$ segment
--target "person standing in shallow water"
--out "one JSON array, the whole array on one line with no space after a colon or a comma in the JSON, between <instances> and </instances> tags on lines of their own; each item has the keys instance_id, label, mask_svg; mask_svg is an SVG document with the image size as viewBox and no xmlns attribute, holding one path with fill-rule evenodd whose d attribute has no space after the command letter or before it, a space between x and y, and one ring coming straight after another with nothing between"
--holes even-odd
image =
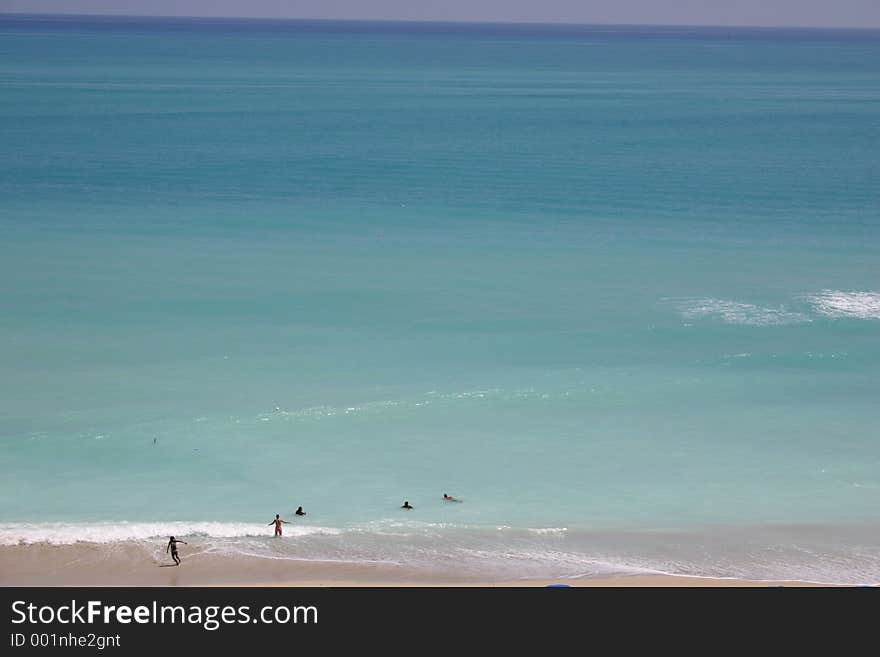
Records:
<instances>
[{"instance_id":1,"label":"person standing in shallow water","mask_svg":"<svg viewBox=\"0 0 880 657\"><path fill-rule=\"evenodd\" d=\"M166 554L170 550L172 558L175 562L175 566L179 566L181 561L178 555L177 546L178 543L182 543L186 545L187 543L184 541L176 539L174 536L170 536L168 544L166 547Z\"/></svg>"},{"instance_id":2,"label":"person standing in shallow water","mask_svg":"<svg viewBox=\"0 0 880 657\"><path fill-rule=\"evenodd\" d=\"M275 524L275 529L274 536L278 537L282 536L282 529L281 524L289 524L288 521L281 520L279 514L276 514L276 518L267 525Z\"/></svg>"}]
</instances>

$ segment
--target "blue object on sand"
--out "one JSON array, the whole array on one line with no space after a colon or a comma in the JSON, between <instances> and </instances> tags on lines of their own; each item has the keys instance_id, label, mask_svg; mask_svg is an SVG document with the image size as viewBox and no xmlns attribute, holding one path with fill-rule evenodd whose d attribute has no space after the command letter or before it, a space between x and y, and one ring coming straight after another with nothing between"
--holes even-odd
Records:
<instances>
[{"instance_id":1,"label":"blue object on sand","mask_svg":"<svg viewBox=\"0 0 880 657\"><path fill-rule=\"evenodd\" d=\"M545 586L548 588L567 588L571 586L567 584L566 584L552 584Z\"/></svg>"}]
</instances>

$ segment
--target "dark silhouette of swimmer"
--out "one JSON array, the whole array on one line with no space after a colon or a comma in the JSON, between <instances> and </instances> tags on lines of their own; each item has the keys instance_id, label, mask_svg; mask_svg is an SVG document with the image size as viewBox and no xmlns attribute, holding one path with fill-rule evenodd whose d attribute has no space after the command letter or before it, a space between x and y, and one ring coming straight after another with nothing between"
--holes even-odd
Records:
<instances>
[{"instance_id":1,"label":"dark silhouette of swimmer","mask_svg":"<svg viewBox=\"0 0 880 657\"><path fill-rule=\"evenodd\" d=\"M281 520L279 514L276 514L276 518L267 525L275 524L275 530L274 535L279 538L282 534L282 529L281 524L289 524L288 521Z\"/></svg>"},{"instance_id":2,"label":"dark silhouette of swimmer","mask_svg":"<svg viewBox=\"0 0 880 657\"><path fill-rule=\"evenodd\" d=\"M179 566L181 561L178 555L177 544L180 543L187 544L185 541L179 540L174 537L175 536L170 536L168 544L166 547L166 554L170 550L172 558L175 562L175 566Z\"/></svg>"},{"instance_id":3,"label":"dark silhouette of swimmer","mask_svg":"<svg viewBox=\"0 0 880 657\"><path fill-rule=\"evenodd\" d=\"M445 493L444 492L443 497L445 501L454 502L460 502L460 500L452 496L450 496Z\"/></svg>"},{"instance_id":4,"label":"dark silhouette of swimmer","mask_svg":"<svg viewBox=\"0 0 880 657\"><path fill-rule=\"evenodd\" d=\"M408 501L405 501L401 508L409 510L413 509L414 507L411 506Z\"/></svg>"},{"instance_id":5,"label":"dark silhouette of swimmer","mask_svg":"<svg viewBox=\"0 0 880 657\"><path fill-rule=\"evenodd\" d=\"M302 507L303 506L299 506L295 513L295 515L299 516L303 516L307 514L305 513Z\"/></svg>"}]
</instances>

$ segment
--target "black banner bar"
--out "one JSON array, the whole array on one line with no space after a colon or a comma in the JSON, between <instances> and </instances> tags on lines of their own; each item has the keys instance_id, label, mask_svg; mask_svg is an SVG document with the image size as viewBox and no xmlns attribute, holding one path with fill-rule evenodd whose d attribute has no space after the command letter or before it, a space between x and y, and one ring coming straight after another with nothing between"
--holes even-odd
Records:
<instances>
[{"instance_id":1,"label":"black banner bar","mask_svg":"<svg viewBox=\"0 0 880 657\"><path fill-rule=\"evenodd\" d=\"M323 648L353 641L368 646L386 646L391 653L407 645L416 653L439 647L466 647L478 640L496 647L522 648L524 641L555 646L573 642L595 647L612 638L617 647L668 644L675 637L684 642L712 640L713 652L727 644L748 638L756 648L778 643L789 647L801 640L815 642L833 635L839 648L846 637L872 636L880 604L880 590L863 588L685 588L519 587L489 588L417 587L361 588L215 587L202 588L16 588L2 588L4 655L89 649L123 655L198 646L199 650L236 650L273 649L288 646Z\"/></svg>"}]
</instances>

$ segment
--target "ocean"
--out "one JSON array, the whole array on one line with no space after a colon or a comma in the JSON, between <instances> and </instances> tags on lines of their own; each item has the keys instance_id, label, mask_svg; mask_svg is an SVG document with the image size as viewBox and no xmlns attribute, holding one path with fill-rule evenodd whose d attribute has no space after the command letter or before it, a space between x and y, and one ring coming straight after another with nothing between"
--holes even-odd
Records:
<instances>
[{"instance_id":1,"label":"ocean","mask_svg":"<svg viewBox=\"0 0 880 657\"><path fill-rule=\"evenodd\" d=\"M379 563L473 579L562 578L645 572L859 584L880 580L880 31L446 24L5 16L0 23L0 545L138 542L161 550L172 533L204 552L323 562ZM267 525L277 513L291 522L279 541Z\"/></svg>"}]
</instances>

